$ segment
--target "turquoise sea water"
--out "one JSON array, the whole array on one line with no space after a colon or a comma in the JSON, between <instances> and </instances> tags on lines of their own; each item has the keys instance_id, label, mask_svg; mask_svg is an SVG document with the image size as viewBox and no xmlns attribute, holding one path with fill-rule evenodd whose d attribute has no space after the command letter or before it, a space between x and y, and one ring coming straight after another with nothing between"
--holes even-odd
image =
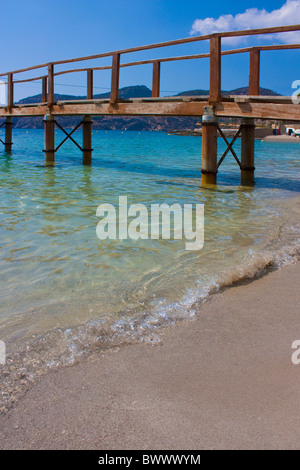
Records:
<instances>
[{"instance_id":1,"label":"turquoise sea water","mask_svg":"<svg viewBox=\"0 0 300 470\"><path fill-rule=\"evenodd\" d=\"M251 277L270 263L277 265L291 260L299 248L300 144L256 141L256 183L254 187L241 187L239 167L229 154L220 168L217 187L201 188L201 138L145 132L93 131L93 163L90 167L81 165L81 152L69 141L57 153L55 167L45 167L43 152L43 130L21 130L13 132L14 149L11 155L0 149L0 338L6 342L9 359L5 367L6 375L2 377L5 402L7 403L30 382L47 370L72 363L100 348L138 339L159 341L158 327L180 319L192 318L195 312L195 302L205 300L210 293L243 277ZM185 251L184 241L152 240L100 241L96 235L96 209L100 203L118 204L118 197L124 195L128 197L128 204L142 203L149 207L153 203L205 203L205 244L200 252ZM220 157L226 145L219 139ZM57 130L57 143L64 137ZM81 140L81 132L76 132L76 139ZM234 147L239 154L240 142ZM21 387L18 373L22 375Z\"/></svg>"}]
</instances>

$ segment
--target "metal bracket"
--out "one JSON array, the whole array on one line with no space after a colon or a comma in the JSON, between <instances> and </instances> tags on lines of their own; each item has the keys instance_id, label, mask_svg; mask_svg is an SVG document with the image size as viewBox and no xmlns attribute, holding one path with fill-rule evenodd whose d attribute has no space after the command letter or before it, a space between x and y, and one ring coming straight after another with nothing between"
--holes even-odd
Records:
<instances>
[{"instance_id":1,"label":"metal bracket","mask_svg":"<svg viewBox=\"0 0 300 470\"><path fill-rule=\"evenodd\" d=\"M202 122L204 125L209 124L217 124L217 118L214 112L214 106L204 106L203 110L202 121Z\"/></svg>"},{"instance_id":2,"label":"metal bracket","mask_svg":"<svg viewBox=\"0 0 300 470\"><path fill-rule=\"evenodd\" d=\"M242 167L241 165L240 169L243 171L255 172L253 171L255 171L255 167L254 166L252 167Z\"/></svg>"},{"instance_id":3,"label":"metal bracket","mask_svg":"<svg viewBox=\"0 0 300 470\"><path fill-rule=\"evenodd\" d=\"M217 174L218 172L218 170L211 170L201 169L201 173L204 174Z\"/></svg>"}]
</instances>

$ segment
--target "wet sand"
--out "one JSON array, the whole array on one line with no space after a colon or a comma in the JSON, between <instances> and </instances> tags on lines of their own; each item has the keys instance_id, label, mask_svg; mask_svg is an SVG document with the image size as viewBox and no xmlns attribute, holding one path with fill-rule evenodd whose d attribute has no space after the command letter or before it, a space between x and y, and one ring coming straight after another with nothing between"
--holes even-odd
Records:
<instances>
[{"instance_id":1,"label":"wet sand","mask_svg":"<svg viewBox=\"0 0 300 470\"><path fill-rule=\"evenodd\" d=\"M81 364L47 375L22 398L14 409L0 419L0 448L6 449L213 449L298 449L300 440L300 366L291 364L292 342L300 338L300 291L299 287L300 267L299 262L246 284L237 286L215 295L200 307L196 320L181 323L164 330L161 343L131 345L96 356Z\"/></svg>"}]
</instances>

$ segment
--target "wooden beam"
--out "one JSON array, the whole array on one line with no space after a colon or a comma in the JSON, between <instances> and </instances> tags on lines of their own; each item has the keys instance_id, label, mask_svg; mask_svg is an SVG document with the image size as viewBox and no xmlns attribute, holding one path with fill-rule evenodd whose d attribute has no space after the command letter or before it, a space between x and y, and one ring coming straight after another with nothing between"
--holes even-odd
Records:
<instances>
[{"instance_id":1,"label":"wooden beam","mask_svg":"<svg viewBox=\"0 0 300 470\"><path fill-rule=\"evenodd\" d=\"M218 102L221 97L221 38L218 36L214 36L210 41L210 102Z\"/></svg>"},{"instance_id":2,"label":"wooden beam","mask_svg":"<svg viewBox=\"0 0 300 470\"><path fill-rule=\"evenodd\" d=\"M202 176L202 185L216 184L217 178L218 169L217 164L217 147L218 125L217 118L214 116L212 121L205 121L206 116L204 114L202 121L202 166L201 170Z\"/></svg>"},{"instance_id":3,"label":"wooden beam","mask_svg":"<svg viewBox=\"0 0 300 470\"><path fill-rule=\"evenodd\" d=\"M52 63L48 65L48 105L50 106L54 104L54 67L53 63Z\"/></svg>"},{"instance_id":4,"label":"wooden beam","mask_svg":"<svg viewBox=\"0 0 300 470\"><path fill-rule=\"evenodd\" d=\"M40 76L27 79L19 80L14 80L14 83L21 83L30 82L34 81L41 80L46 76L44 75L42 76Z\"/></svg>"},{"instance_id":5,"label":"wooden beam","mask_svg":"<svg viewBox=\"0 0 300 470\"><path fill-rule=\"evenodd\" d=\"M255 48L250 51L250 64L249 85L249 95L251 96L255 96L260 94L259 90L260 84L260 50L257 48Z\"/></svg>"},{"instance_id":6,"label":"wooden beam","mask_svg":"<svg viewBox=\"0 0 300 470\"><path fill-rule=\"evenodd\" d=\"M160 93L160 63L159 61L155 61L153 64L153 68L152 87L152 97L159 97Z\"/></svg>"},{"instance_id":7,"label":"wooden beam","mask_svg":"<svg viewBox=\"0 0 300 470\"><path fill-rule=\"evenodd\" d=\"M87 99L93 99L93 71L92 69L88 69L87 72Z\"/></svg>"},{"instance_id":8,"label":"wooden beam","mask_svg":"<svg viewBox=\"0 0 300 470\"><path fill-rule=\"evenodd\" d=\"M296 24L298 25L281 26L277 27L263 28L247 30L224 32L220 33L220 36L224 38L229 37L237 37L246 36L257 35L272 34L288 32L295 31L299 31L300 29L300 24Z\"/></svg>"},{"instance_id":9,"label":"wooden beam","mask_svg":"<svg viewBox=\"0 0 300 470\"><path fill-rule=\"evenodd\" d=\"M188 60L207 58L211 57L209 53L205 53L203 54L198 54L183 56L176 56L172 57L155 59L144 60L120 64L120 68L148 64L152 64L156 61L161 62L159 63L166 62ZM281 45L261 46L256 48L261 51L266 51L289 50L300 49L300 44L286 44ZM62 71L54 73L54 77L55 76L79 72L86 72L89 70L96 71L107 70L111 70L113 66L103 66L101 67L95 67L72 69ZM253 50L253 46L244 48L222 51L220 56L225 56L230 55L250 52ZM14 83L21 83L33 81L42 79L44 76L34 77L34 78L19 80L14 80Z\"/></svg>"},{"instance_id":10,"label":"wooden beam","mask_svg":"<svg viewBox=\"0 0 300 470\"><path fill-rule=\"evenodd\" d=\"M93 115L146 116L202 116L204 107L209 105L208 99L201 101L197 99L182 100L181 102L177 100L169 101L151 98L153 101L138 101L118 102L113 106L107 101L101 100L73 102L64 101L54 104L52 108L52 114L62 116ZM271 119L300 122L300 106L294 104L290 101L291 104L283 103L274 99L274 103L255 101L239 103L226 99L223 100L215 104L215 115L225 117L247 117L261 119ZM12 116L16 117L27 116L45 116L47 106L40 103L35 105L15 105L11 110L7 107L0 107L0 115L3 117Z\"/></svg>"},{"instance_id":11,"label":"wooden beam","mask_svg":"<svg viewBox=\"0 0 300 470\"><path fill-rule=\"evenodd\" d=\"M261 119L272 119L290 121L296 121L300 122L300 106L291 104L290 105L278 103L263 103L257 102L245 103L225 102L221 102L216 105L215 111L218 116L229 117L245 117Z\"/></svg>"},{"instance_id":12,"label":"wooden beam","mask_svg":"<svg viewBox=\"0 0 300 470\"><path fill-rule=\"evenodd\" d=\"M14 90L13 75L14 74L10 73L8 75L8 107L11 108L13 107L14 99Z\"/></svg>"},{"instance_id":13,"label":"wooden beam","mask_svg":"<svg viewBox=\"0 0 300 470\"><path fill-rule=\"evenodd\" d=\"M121 54L117 53L113 55L112 65L111 86L111 95L110 99L111 103L115 103L118 101L119 91L119 81L120 61L120 55Z\"/></svg>"},{"instance_id":14,"label":"wooden beam","mask_svg":"<svg viewBox=\"0 0 300 470\"><path fill-rule=\"evenodd\" d=\"M45 147L44 151L45 155L45 160L46 164L51 165L53 165L55 160L55 121L53 116L51 115L46 115L44 119L44 137Z\"/></svg>"},{"instance_id":15,"label":"wooden beam","mask_svg":"<svg viewBox=\"0 0 300 470\"><path fill-rule=\"evenodd\" d=\"M85 116L84 115L82 124L83 138L83 145L82 143L83 148L82 152L83 156L83 164L87 165L91 164L92 158L92 126L93 122L90 116Z\"/></svg>"},{"instance_id":16,"label":"wooden beam","mask_svg":"<svg viewBox=\"0 0 300 470\"><path fill-rule=\"evenodd\" d=\"M86 72L89 70L95 71L106 70L111 70L112 68L112 66L104 66L102 67L91 67L87 68L71 69L62 71L54 73L54 76L57 76L71 73L78 72Z\"/></svg>"},{"instance_id":17,"label":"wooden beam","mask_svg":"<svg viewBox=\"0 0 300 470\"><path fill-rule=\"evenodd\" d=\"M243 119L241 127L241 185L252 185L254 182L254 173L255 169L254 165L255 155L255 128L254 119Z\"/></svg>"},{"instance_id":18,"label":"wooden beam","mask_svg":"<svg viewBox=\"0 0 300 470\"><path fill-rule=\"evenodd\" d=\"M42 102L45 103L46 103L48 98L47 87L47 77L43 77L42 80Z\"/></svg>"}]
</instances>

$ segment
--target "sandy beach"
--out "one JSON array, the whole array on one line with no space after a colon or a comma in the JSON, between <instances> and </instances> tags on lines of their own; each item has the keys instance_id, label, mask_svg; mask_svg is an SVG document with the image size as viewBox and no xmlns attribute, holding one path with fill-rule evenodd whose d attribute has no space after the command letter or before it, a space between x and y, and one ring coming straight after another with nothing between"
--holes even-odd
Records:
<instances>
[{"instance_id":1,"label":"sandy beach","mask_svg":"<svg viewBox=\"0 0 300 470\"><path fill-rule=\"evenodd\" d=\"M93 357L84 363L47 375L23 397L11 411L0 418L0 449L244 449L299 449L300 425L300 367L291 362L293 340L300 339L299 309L300 299L299 283L300 267L299 262L266 275L259 279L230 288L212 296L210 300L200 306L195 320L178 323L162 332L160 344L134 344Z\"/></svg>"}]
</instances>

